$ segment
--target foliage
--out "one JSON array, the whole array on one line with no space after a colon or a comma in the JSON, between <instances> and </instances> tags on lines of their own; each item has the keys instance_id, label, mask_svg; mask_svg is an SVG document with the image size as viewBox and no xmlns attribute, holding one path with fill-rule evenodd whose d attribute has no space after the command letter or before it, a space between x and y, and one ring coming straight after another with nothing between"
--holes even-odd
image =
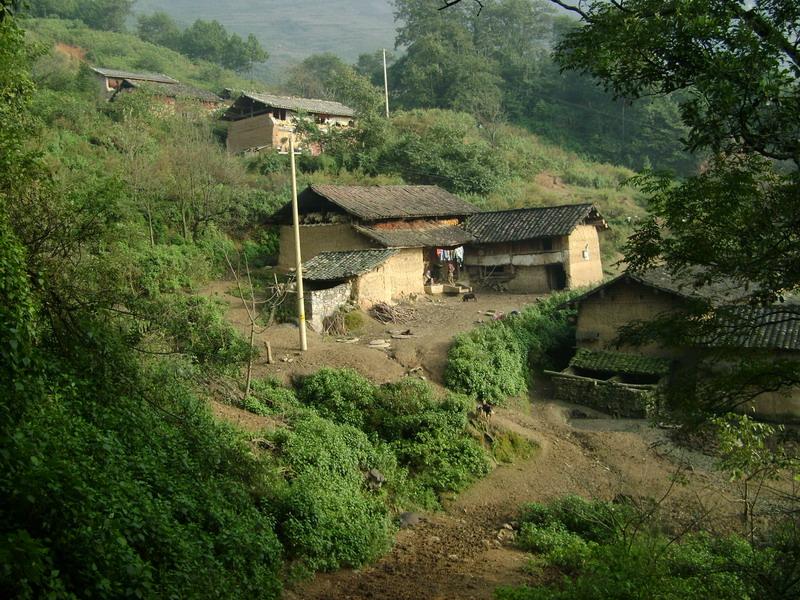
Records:
<instances>
[{"instance_id":1,"label":"foliage","mask_svg":"<svg viewBox=\"0 0 800 600\"><path fill-rule=\"evenodd\" d=\"M372 444L364 433L349 425L338 425L311 413L295 418L290 429L278 429L273 436L285 468L291 469L291 475L278 502L277 514L280 534L286 542L289 558L301 559L305 566L314 570L330 570L347 566L357 567L377 557L388 548L392 529L386 505L382 497L387 491L371 491L367 486L364 474L370 469L378 469L387 480L387 486L399 484L394 477L403 478L393 455L385 446Z\"/></svg>"},{"instance_id":2,"label":"foliage","mask_svg":"<svg viewBox=\"0 0 800 600\"><path fill-rule=\"evenodd\" d=\"M482 2L478 12L471 2L454 3L447 11L440 11L438 5L422 0L397 0L395 17L398 23L397 46L406 48L406 53L393 63L390 72L394 104L407 108L443 108L472 113L489 131L506 120L526 127L553 142L600 160L617 162L638 170L649 164L686 173L694 171L698 160L681 149L680 139L685 133L674 98L618 100L587 77L576 73L563 74L551 56L552 47L577 28L575 21L555 12L551 3L544 0L494 0Z\"/></svg>"},{"instance_id":3,"label":"foliage","mask_svg":"<svg viewBox=\"0 0 800 600\"><path fill-rule=\"evenodd\" d=\"M524 459L530 457L536 449L536 445L526 439L518 433L510 431L501 431L492 435L491 452L494 459L499 463L511 463L520 458Z\"/></svg>"},{"instance_id":4,"label":"foliage","mask_svg":"<svg viewBox=\"0 0 800 600\"><path fill-rule=\"evenodd\" d=\"M649 199L652 215L639 226L625 248L626 262L636 271L658 264L698 285L721 282L742 289L748 303L760 306L782 300L800 290L800 271L797 267L800 221L792 199L798 197L800 155L795 114L800 96L797 85L800 62L795 46L800 8L795 1L736 2L675 0L665 3L648 0L632 0L622 3L591 2L578 11L585 26L570 31L559 46L560 65L589 73L616 96L633 99L645 96L677 97L687 150L710 155L702 172L678 182L664 175L649 174L637 181ZM711 374L685 399L708 414L733 410L758 392L787 388L800 382L800 368L775 367L757 356L712 354L708 361L723 365L731 357L730 368ZM690 338L677 339L676 332L688 333L694 324L703 329L702 337L715 337L727 328L744 330L753 324L731 319L731 311L715 310L708 304L672 318L673 324L649 330L660 338L684 345ZM637 53L620 53L620 49L636 47Z\"/></svg>"},{"instance_id":5,"label":"foliage","mask_svg":"<svg viewBox=\"0 0 800 600\"><path fill-rule=\"evenodd\" d=\"M545 300L526 307L520 315L497 320L457 336L449 350L445 376L446 385L452 389L469 395L480 400L502 405L508 397L521 395L527 391L529 375L532 369L542 369L564 360L566 352L573 346L572 339L574 331L567 321L571 311L564 305L570 294L555 294Z\"/></svg>"},{"instance_id":6,"label":"foliage","mask_svg":"<svg viewBox=\"0 0 800 600\"><path fill-rule=\"evenodd\" d=\"M365 417L364 413L372 404L375 392L375 385L352 369L340 369L324 368L311 375L303 378L298 387L298 397L301 402L317 409L321 416L339 423L347 424L363 429Z\"/></svg>"},{"instance_id":7,"label":"foliage","mask_svg":"<svg viewBox=\"0 0 800 600\"><path fill-rule=\"evenodd\" d=\"M27 7L31 15L38 17L57 17L63 19L75 19L81 21L93 29L115 31L124 31L126 19L130 16L132 7L135 0L28 0Z\"/></svg>"},{"instance_id":8,"label":"foliage","mask_svg":"<svg viewBox=\"0 0 800 600\"><path fill-rule=\"evenodd\" d=\"M782 536L785 542L754 545L737 536L716 537L700 532L671 538L659 532L658 528L628 505L584 500L574 496L568 496L549 505L531 504L523 508L521 529L517 540L523 549L541 554L544 564L557 568L565 576L561 582L531 587L499 588L494 596L499 600L589 599L614 598L626 599L729 598L788 598L797 592L797 576L782 570L796 555L796 542L784 544L792 536Z\"/></svg>"},{"instance_id":9,"label":"foliage","mask_svg":"<svg viewBox=\"0 0 800 600\"><path fill-rule=\"evenodd\" d=\"M485 452L467 433L468 416L473 407L473 403L463 396L449 394L443 399L437 398L432 387L426 382L412 378L406 378L395 383L385 384L378 389L368 423L383 439L388 441L398 457L400 463L408 468L416 483L437 493L448 491L459 491L489 471Z\"/></svg>"},{"instance_id":10,"label":"foliage","mask_svg":"<svg viewBox=\"0 0 800 600\"><path fill-rule=\"evenodd\" d=\"M24 26L34 39L51 47L58 42L76 47L79 51L86 50L86 60L92 64L132 71L144 71L164 73L182 82L218 92L224 88L252 88L253 84L235 73L210 62L200 59L191 60L185 55L161 45L148 42L132 34L108 32L89 28L79 21L37 18L25 20Z\"/></svg>"}]
</instances>

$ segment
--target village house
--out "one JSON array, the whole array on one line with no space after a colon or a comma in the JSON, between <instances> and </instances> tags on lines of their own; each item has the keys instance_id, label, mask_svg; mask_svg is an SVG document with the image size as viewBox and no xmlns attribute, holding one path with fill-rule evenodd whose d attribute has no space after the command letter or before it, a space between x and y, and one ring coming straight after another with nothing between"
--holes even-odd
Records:
<instances>
[{"instance_id":1,"label":"village house","mask_svg":"<svg viewBox=\"0 0 800 600\"><path fill-rule=\"evenodd\" d=\"M224 100L215 94L206 90L182 83L168 76L158 73L137 73L119 70L96 67L90 68L97 76L100 86L101 94L110 101L116 101L121 95L139 91L143 91L158 99L162 105L173 108L178 101L187 101L197 103L210 111L218 108L223 104Z\"/></svg>"},{"instance_id":2,"label":"village house","mask_svg":"<svg viewBox=\"0 0 800 600\"><path fill-rule=\"evenodd\" d=\"M226 144L229 152L234 153L249 151L255 152L267 149L273 149L283 153L288 153L289 136L293 134L297 119L304 116L312 120L321 130L326 131L333 127L346 127L352 124L355 113L351 108L337 102L331 101L274 95L262 93L244 92L234 102L221 118L230 122ZM304 142L301 135L295 138L296 149L302 149ZM319 154L319 149L316 145L308 148L312 154Z\"/></svg>"},{"instance_id":3,"label":"village house","mask_svg":"<svg viewBox=\"0 0 800 600\"><path fill-rule=\"evenodd\" d=\"M593 204L576 204L561 206L482 212L472 215L466 220L465 227L476 239L465 247L464 262L471 281L517 292L539 293L585 286L602 281L603 275L598 234L609 227Z\"/></svg>"},{"instance_id":4,"label":"village house","mask_svg":"<svg viewBox=\"0 0 800 600\"><path fill-rule=\"evenodd\" d=\"M435 287L455 283L458 278L464 245L474 238L460 226L468 215L477 212L477 208L444 190L435 186L359 186L311 185L298 196L298 208L303 259L306 263L304 277L316 291L342 285L346 280L352 282L349 293L352 301L366 308L377 302L390 302L414 294L436 291ZM280 225L280 248L278 268L289 272L295 265L291 203L287 203L271 217L271 222ZM341 262L338 270L332 267Z\"/></svg>"},{"instance_id":5,"label":"village house","mask_svg":"<svg viewBox=\"0 0 800 600\"><path fill-rule=\"evenodd\" d=\"M642 416L653 408L657 387L665 384L667 375L672 371L699 365L703 369L713 370L716 365L703 363L713 348L734 349L742 355L771 360L800 360L800 305L786 304L755 308L742 303L746 291L743 286L730 282L718 282L695 287L691 277L675 277L663 268L655 268L643 273L625 273L593 289L570 302L577 307L576 336L577 353L569 368L559 373L553 373L557 398L585 404L622 416ZM684 310L697 300L731 308L742 318L736 324L713 339L699 339L690 347L669 347L657 344L638 346L621 344L618 338L622 327L637 321L649 321L662 315ZM760 393L746 408L762 418L784 420L800 420L800 388Z\"/></svg>"},{"instance_id":6,"label":"village house","mask_svg":"<svg viewBox=\"0 0 800 600\"><path fill-rule=\"evenodd\" d=\"M183 83L165 83L144 81L125 79L111 97L110 101L116 101L121 95L139 91L147 93L156 98L165 106L173 107L179 102L191 102L211 111L218 109L223 105L224 100L212 92Z\"/></svg>"},{"instance_id":7,"label":"village house","mask_svg":"<svg viewBox=\"0 0 800 600\"><path fill-rule=\"evenodd\" d=\"M139 83L145 82L161 84L178 84L177 80L160 73L138 73L121 70L98 67L90 67L97 77L100 87L101 93L109 99L122 86L125 81Z\"/></svg>"}]
</instances>

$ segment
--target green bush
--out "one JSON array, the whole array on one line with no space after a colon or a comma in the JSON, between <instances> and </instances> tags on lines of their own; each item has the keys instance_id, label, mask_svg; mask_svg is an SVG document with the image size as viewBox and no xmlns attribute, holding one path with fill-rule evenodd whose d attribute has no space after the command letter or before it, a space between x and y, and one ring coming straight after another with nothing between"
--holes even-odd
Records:
<instances>
[{"instance_id":1,"label":"green bush","mask_svg":"<svg viewBox=\"0 0 800 600\"><path fill-rule=\"evenodd\" d=\"M258 230L253 240L245 240L242 245L242 254L246 257L249 268L257 268L276 263L279 252L280 241L278 231L273 228L264 228Z\"/></svg>"},{"instance_id":2,"label":"green bush","mask_svg":"<svg viewBox=\"0 0 800 600\"><path fill-rule=\"evenodd\" d=\"M416 483L436 493L461 490L470 483L488 472L488 463L485 451L467 432L468 415L474 404L468 398L457 394L449 394L443 399L437 398L431 385L416 378L406 378L395 383L386 384L378 388L369 418L368 423L383 439L388 441L396 453L400 463L408 468Z\"/></svg>"},{"instance_id":3,"label":"green bush","mask_svg":"<svg viewBox=\"0 0 800 600\"><path fill-rule=\"evenodd\" d=\"M345 423L363 429L365 421L365 411L369 409L373 401L375 393L375 386L368 380L352 369L336 369L324 368L312 375L305 377L300 381L297 394L300 401L307 405L315 408L321 416L328 418L338 423Z\"/></svg>"},{"instance_id":4,"label":"green bush","mask_svg":"<svg viewBox=\"0 0 800 600\"><path fill-rule=\"evenodd\" d=\"M574 328L569 324L568 317L574 313L562 304L570 297L570 293L550 295L546 300L527 306L520 315L489 323L456 337L449 351L444 383L450 388L478 399L500 405L504 404L508 397L517 396L527 392L530 369L548 368L561 362L574 344Z\"/></svg>"},{"instance_id":5,"label":"green bush","mask_svg":"<svg viewBox=\"0 0 800 600\"><path fill-rule=\"evenodd\" d=\"M402 489L405 484L405 474L386 445L373 445L364 433L349 425L338 425L309 412L298 414L290 429L279 429L273 436L281 460L288 472L287 488L279 501L278 517L279 531L291 558L299 561L311 570L330 570L347 566L356 567L376 558L389 547L392 530L385 497L393 490ZM379 470L387 480L380 490L370 490L364 474L373 468Z\"/></svg>"},{"instance_id":6,"label":"green bush","mask_svg":"<svg viewBox=\"0 0 800 600\"><path fill-rule=\"evenodd\" d=\"M660 533L650 521L643 522L630 506L567 497L550 505L530 504L523 508L522 523L516 542L523 548L541 554L545 563L570 576L557 583L533 587L503 588L496 590L495 597L499 600L604 600L611 598L626 600L651 600L774 598L796 597L800 586L796 529L792 526L775 528L781 541L767 539L760 545L752 545L739 536L715 537L705 533L691 533L674 540ZM635 522L637 527L626 528L625 524Z\"/></svg>"},{"instance_id":7,"label":"green bush","mask_svg":"<svg viewBox=\"0 0 800 600\"><path fill-rule=\"evenodd\" d=\"M493 435L493 440L491 446L492 455L497 462L502 463L511 463L518 458L529 458L537 446L522 436L513 431L500 431Z\"/></svg>"}]
</instances>

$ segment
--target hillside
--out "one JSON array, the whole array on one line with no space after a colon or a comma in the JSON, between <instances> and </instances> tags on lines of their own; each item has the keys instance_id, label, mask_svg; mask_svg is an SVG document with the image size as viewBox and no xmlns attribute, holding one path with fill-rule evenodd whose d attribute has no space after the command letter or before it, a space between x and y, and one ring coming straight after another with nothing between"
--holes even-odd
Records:
<instances>
[{"instance_id":1,"label":"hillside","mask_svg":"<svg viewBox=\"0 0 800 600\"><path fill-rule=\"evenodd\" d=\"M394 46L394 25L392 8L390 0L363 1L359 0L343 0L339 2L328 2L324 0L296 0L290 3L273 0L232 0L222 3L211 0L138 0L134 10L140 14L163 10L185 25L196 19L216 19L228 29L244 36L253 32L270 54L268 69L274 72L289 63L298 62L312 53L331 52L353 62L360 53L371 52L383 47L390 48Z\"/></svg>"},{"instance_id":2,"label":"hillside","mask_svg":"<svg viewBox=\"0 0 800 600\"><path fill-rule=\"evenodd\" d=\"M252 81L234 72L205 61L194 61L175 51L146 42L134 35L90 29L81 22L56 19L26 19L24 25L30 41L52 48L56 43L71 47L62 49L91 65L134 71L161 72L184 82L217 92L226 87L242 89L263 89L263 83Z\"/></svg>"}]
</instances>

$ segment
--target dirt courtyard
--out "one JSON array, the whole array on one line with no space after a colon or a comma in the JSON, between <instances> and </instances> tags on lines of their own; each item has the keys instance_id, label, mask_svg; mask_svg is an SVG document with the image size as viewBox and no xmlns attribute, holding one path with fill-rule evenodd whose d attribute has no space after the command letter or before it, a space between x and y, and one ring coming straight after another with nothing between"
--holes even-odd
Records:
<instances>
[{"instance_id":1,"label":"dirt courtyard","mask_svg":"<svg viewBox=\"0 0 800 600\"><path fill-rule=\"evenodd\" d=\"M279 324L265 329L257 328L256 345L261 353L254 366L255 377L273 376L287 384L292 375L309 374L323 367L351 367L379 384L396 380L417 367L422 367L422 374L433 383L441 384L449 346L456 334L476 327L479 321L492 320L486 313L492 311L507 313L520 309L542 296L478 291L476 301L463 302L460 296L421 296L415 302L403 305L414 310L414 317L405 324L382 324L365 313L364 327L354 334L358 341L351 343L336 342L337 337L322 335L309 329L307 334L308 350L304 353L299 352L299 330L295 324ZM240 299L230 293L236 288L233 281L217 281L202 289L199 294L224 301L229 307L227 317L243 335L249 334L249 319ZM390 331L412 331L412 337L405 339L392 339ZM388 340L391 346L387 349L371 347L369 343L376 340ZM271 344L274 362L267 365L265 345L268 340Z\"/></svg>"}]
</instances>

